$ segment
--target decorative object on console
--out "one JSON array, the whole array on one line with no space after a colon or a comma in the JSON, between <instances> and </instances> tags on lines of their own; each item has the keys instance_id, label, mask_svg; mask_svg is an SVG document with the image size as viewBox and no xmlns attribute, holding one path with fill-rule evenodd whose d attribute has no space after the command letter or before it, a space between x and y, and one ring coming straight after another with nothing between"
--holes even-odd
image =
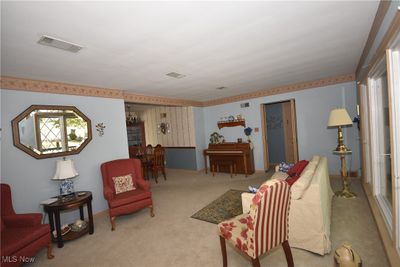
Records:
<instances>
[{"instance_id":1,"label":"decorative object on console","mask_svg":"<svg viewBox=\"0 0 400 267\"><path fill-rule=\"evenodd\" d=\"M98 133L98 134L100 137L104 135L104 129L107 127L103 124L105 123L99 123L97 124L96 125L96 129Z\"/></svg>"},{"instance_id":2,"label":"decorative object on console","mask_svg":"<svg viewBox=\"0 0 400 267\"><path fill-rule=\"evenodd\" d=\"M250 127L248 127L244 129L244 132L248 139L249 144L251 142L250 137L250 136L252 132L252 128Z\"/></svg>"},{"instance_id":3,"label":"decorative object on console","mask_svg":"<svg viewBox=\"0 0 400 267\"><path fill-rule=\"evenodd\" d=\"M220 133L215 132L210 135L210 143L213 144L220 144L225 142L224 136L219 134Z\"/></svg>"},{"instance_id":4,"label":"decorative object on console","mask_svg":"<svg viewBox=\"0 0 400 267\"><path fill-rule=\"evenodd\" d=\"M339 265L339 267L361 267L362 265L362 261L358 253L355 252L352 248L351 244L350 244L346 242L339 247L335 250L335 254L334 256L335 260Z\"/></svg>"},{"instance_id":5,"label":"decorative object on console","mask_svg":"<svg viewBox=\"0 0 400 267\"><path fill-rule=\"evenodd\" d=\"M340 156L341 164L341 174L343 186L343 190L335 192L335 196L346 198L355 198L356 194L350 191L349 187L349 183L347 171L346 164L345 156L350 154L353 152L345 146L343 137L342 126L352 126L352 121L346 109L342 108L337 108L332 110L330 114L328 123L328 127L338 127L338 144L335 150L332 152Z\"/></svg>"},{"instance_id":6,"label":"decorative object on console","mask_svg":"<svg viewBox=\"0 0 400 267\"><path fill-rule=\"evenodd\" d=\"M69 195L74 193L74 187L72 179L78 175L78 173L75 168L74 165L73 161L64 157L62 160L57 160L57 163L56 172L52 180L61 180L60 185L60 196L64 196Z\"/></svg>"}]
</instances>

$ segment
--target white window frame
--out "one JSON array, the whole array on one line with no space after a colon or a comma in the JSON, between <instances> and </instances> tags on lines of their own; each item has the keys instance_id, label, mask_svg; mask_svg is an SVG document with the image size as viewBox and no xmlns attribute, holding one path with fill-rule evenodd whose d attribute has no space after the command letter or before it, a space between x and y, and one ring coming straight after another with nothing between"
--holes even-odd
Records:
<instances>
[{"instance_id":1,"label":"white window frame","mask_svg":"<svg viewBox=\"0 0 400 267\"><path fill-rule=\"evenodd\" d=\"M393 233L395 237L394 239L397 252L400 254L400 35L398 35L396 39L386 52L388 75L388 82L389 92L392 103L391 107L392 109L391 115L392 117L391 121L392 125L391 143L392 163L393 190L392 192L393 196L393 223L395 226Z\"/></svg>"},{"instance_id":2,"label":"white window frame","mask_svg":"<svg viewBox=\"0 0 400 267\"><path fill-rule=\"evenodd\" d=\"M391 237L393 240L392 231L393 227L392 220L392 208L388 202L382 194L381 189L381 184L380 182L382 170L381 168L379 150L379 142L382 135L382 128L377 127L379 119L377 108L380 99L380 95L376 92L381 88L379 88L380 84L377 79L386 69L386 63L385 58L382 58L370 72L368 76L368 94L369 98L370 118L370 124L371 158L371 165L372 183L373 193L378 203L378 206L382 214L387 228L388 228Z\"/></svg>"}]
</instances>

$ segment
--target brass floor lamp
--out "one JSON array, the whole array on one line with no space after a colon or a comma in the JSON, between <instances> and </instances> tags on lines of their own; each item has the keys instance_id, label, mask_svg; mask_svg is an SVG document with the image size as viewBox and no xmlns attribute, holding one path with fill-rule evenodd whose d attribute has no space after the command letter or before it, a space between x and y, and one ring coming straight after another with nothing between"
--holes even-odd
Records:
<instances>
[{"instance_id":1,"label":"brass floor lamp","mask_svg":"<svg viewBox=\"0 0 400 267\"><path fill-rule=\"evenodd\" d=\"M331 111L328 123L328 127L338 127L338 145L334 151L333 149L333 153L340 156L341 164L341 174L343 185L343 190L335 192L335 196L346 198L354 198L358 195L350 191L349 184L349 180L347 172L345 156L349 155L353 152L345 146L343 137L342 126L352 125L352 121L346 109L342 108L338 108Z\"/></svg>"}]
</instances>

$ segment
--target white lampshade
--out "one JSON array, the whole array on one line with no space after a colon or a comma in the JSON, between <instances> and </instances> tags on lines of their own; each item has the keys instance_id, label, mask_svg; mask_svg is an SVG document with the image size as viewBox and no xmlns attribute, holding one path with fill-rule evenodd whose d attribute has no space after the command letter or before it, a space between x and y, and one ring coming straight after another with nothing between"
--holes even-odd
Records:
<instances>
[{"instance_id":1,"label":"white lampshade","mask_svg":"<svg viewBox=\"0 0 400 267\"><path fill-rule=\"evenodd\" d=\"M328 127L343 126L348 125L352 125L353 122L352 121L346 109L342 108L335 108L337 109L333 109L330 113L328 124Z\"/></svg>"},{"instance_id":2,"label":"white lampshade","mask_svg":"<svg viewBox=\"0 0 400 267\"><path fill-rule=\"evenodd\" d=\"M78 173L75 168L74 165L73 161L69 159L65 159L61 160L57 160L57 163L56 172L53 178L51 179L56 180L62 180L72 178L77 176L79 174Z\"/></svg>"}]
</instances>

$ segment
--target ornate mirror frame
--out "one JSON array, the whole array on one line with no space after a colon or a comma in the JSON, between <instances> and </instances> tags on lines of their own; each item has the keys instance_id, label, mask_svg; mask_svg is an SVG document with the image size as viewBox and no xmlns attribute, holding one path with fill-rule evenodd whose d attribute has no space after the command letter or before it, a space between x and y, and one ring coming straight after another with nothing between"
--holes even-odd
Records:
<instances>
[{"instance_id":1,"label":"ornate mirror frame","mask_svg":"<svg viewBox=\"0 0 400 267\"><path fill-rule=\"evenodd\" d=\"M79 110L74 106L69 106L47 105L32 105L29 107L19 115L12 120L11 123L12 124L13 140L14 146L18 148L36 159L40 159L66 156L70 155L79 154L86 146L92 139L92 133L91 120L86 116ZM77 149L69 151L65 151L46 154L39 154L35 152L20 142L20 138L19 127L19 122L31 114L35 110L71 110L79 116L86 122L87 126L87 137L85 141L83 141Z\"/></svg>"}]
</instances>

